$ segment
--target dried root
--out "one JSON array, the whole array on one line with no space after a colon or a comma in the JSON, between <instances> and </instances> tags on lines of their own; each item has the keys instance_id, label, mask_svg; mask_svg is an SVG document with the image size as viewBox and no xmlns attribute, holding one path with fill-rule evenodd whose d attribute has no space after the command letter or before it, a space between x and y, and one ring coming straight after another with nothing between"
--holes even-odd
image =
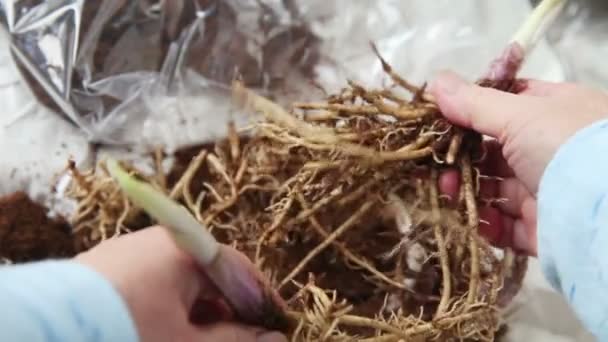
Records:
<instances>
[{"instance_id":1,"label":"dried root","mask_svg":"<svg viewBox=\"0 0 608 342\"><path fill-rule=\"evenodd\" d=\"M478 190L473 163L481 148L464 132L445 121L422 87L413 86L395 73L385 61L381 60L385 70L398 87L411 92L411 98L401 97L391 90L370 90L352 82L340 94L329 96L325 102L295 104L291 112L237 84L233 95L244 108L264 115L247 137L239 136L233 126L229 127L227 138L213 146L203 146L177 158L177 165L171 174L141 175L181 202L222 241L240 250L262 268L289 304L295 328L290 334L293 341L386 341L438 339L493 340L501 322L500 310L519 287L509 286L508 281L519 281L526 261L508 262L478 235ZM86 247L139 226L139 211L132 207L101 167L95 172L82 173L72 167L73 182L69 195L81 204L72 220ZM463 187L461 199L455 203L442 198L438 189L438 176L445 167L460 167Z\"/></svg>"},{"instance_id":2,"label":"dried root","mask_svg":"<svg viewBox=\"0 0 608 342\"><path fill-rule=\"evenodd\" d=\"M68 166L68 171L72 177L71 185L67 192L67 196L76 200L78 205L70 220L74 227L74 232L78 237L77 250L85 250L92 247L101 241L130 232L132 228L145 227L150 221L137 208L133 207L128 199L120 190L118 186L110 177L103 164L99 165L97 172L93 170L85 172L80 172L71 161Z\"/></svg>"}]
</instances>

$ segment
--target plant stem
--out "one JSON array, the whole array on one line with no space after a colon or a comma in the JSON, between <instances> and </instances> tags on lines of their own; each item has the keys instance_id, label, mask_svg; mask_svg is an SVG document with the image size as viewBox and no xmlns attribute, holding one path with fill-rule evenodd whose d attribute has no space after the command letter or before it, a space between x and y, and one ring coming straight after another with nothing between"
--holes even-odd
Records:
<instances>
[{"instance_id":1,"label":"plant stem","mask_svg":"<svg viewBox=\"0 0 608 342\"><path fill-rule=\"evenodd\" d=\"M107 167L111 175L134 204L144 210L159 223L167 228L178 245L194 257L197 262L204 266L211 264L217 257L219 249L219 244L207 229L200 224L185 208L149 184L138 180L129 174L119 166L118 162L110 159L107 163Z\"/></svg>"},{"instance_id":2,"label":"plant stem","mask_svg":"<svg viewBox=\"0 0 608 342\"><path fill-rule=\"evenodd\" d=\"M526 54L530 52L540 37L544 35L546 29L550 26L566 4L567 0L543 0L536 7L524 23L512 38L512 42L520 45Z\"/></svg>"}]
</instances>

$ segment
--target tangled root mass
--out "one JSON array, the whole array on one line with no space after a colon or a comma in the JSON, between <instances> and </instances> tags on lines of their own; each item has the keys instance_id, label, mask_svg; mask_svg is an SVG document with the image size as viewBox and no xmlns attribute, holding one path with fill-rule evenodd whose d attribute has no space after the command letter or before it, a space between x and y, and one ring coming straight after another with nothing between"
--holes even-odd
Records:
<instances>
[{"instance_id":1,"label":"tangled root mass","mask_svg":"<svg viewBox=\"0 0 608 342\"><path fill-rule=\"evenodd\" d=\"M222 242L233 246L244 253L264 271L289 304L294 325L290 335L293 341L385 341L438 339L493 340L501 324L501 311L518 290L526 267L526 259L492 247L478 234L479 172L476 165L483 156L481 139L448 123L424 91L401 78L383 61L384 69L394 82L394 88L368 89L351 81L343 91L317 103L296 103L289 111L235 83L235 100L245 108L264 115L248 132L238 132L230 125L228 137L214 145L197 147L180 153L171 174L140 175L181 202ZM68 194L80 204L72 220L82 248L90 248L100 241L140 228L150 223L149 219L130 203L100 165L96 171L81 172L72 166L73 181ZM447 167L460 169L462 187L459 199L450 200L440 195L437 184L439 174Z\"/></svg>"}]
</instances>

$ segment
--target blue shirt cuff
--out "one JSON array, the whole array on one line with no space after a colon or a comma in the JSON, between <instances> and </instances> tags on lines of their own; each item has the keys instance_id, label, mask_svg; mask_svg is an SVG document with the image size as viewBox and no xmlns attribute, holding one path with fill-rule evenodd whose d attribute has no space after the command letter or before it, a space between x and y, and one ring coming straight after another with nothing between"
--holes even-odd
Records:
<instances>
[{"instance_id":1,"label":"blue shirt cuff","mask_svg":"<svg viewBox=\"0 0 608 342\"><path fill-rule=\"evenodd\" d=\"M543 272L553 287L563 294L586 327L598 338L608 342L608 120L602 120L580 131L568 140L558 151L548 166L541 180L538 196L538 253Z\"/></svg>"},{"instance_id":2,"label":"blue shirt cuff","mask_svg":"<svg viewBox=\"0 0 608 342\"><path fill-rule=\"evenodd\" d=\"M79 263L67 261L48 261L15 266L3 266L0 270L0 341L65 342L74 341L87 342L137 342L138 338L136 329L127 307L122 298L109 282L94 271Z\"/></svg>"}]
</instances>

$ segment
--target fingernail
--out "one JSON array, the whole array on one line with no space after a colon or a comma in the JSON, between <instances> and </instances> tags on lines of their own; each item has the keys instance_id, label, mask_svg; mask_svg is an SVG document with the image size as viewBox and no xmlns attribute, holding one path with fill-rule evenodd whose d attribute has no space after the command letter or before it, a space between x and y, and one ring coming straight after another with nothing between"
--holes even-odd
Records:
<instances>
[{"instance_id":1,"label":"fingernail","mask_svg":"<svg viewBox=\"0 0 608 342\"><path fill-rule=\"evenodd\" d=\"M437 76L431 87L433 93L440 95L453 95L457 93L461 87L467 84L461 77L454 73L449 71L441 71Z\"/></svg>"},{"instance_id":2,"label":"fingernail","mask_svg":"<svg viewBox=\"0 0 608 342\"><path fill-rule=\"evenodd\" d=\"M524 224L521 220L515 220L513 227L513 244L516 249L530 253L531 249L529 238L526 228Z\"/></svg>"},{"instance_id":3,"label":"fingernail","mask_svg":"<svg viewBox=\"0 0 608 342\"><path fill-rule=\"evenodd\" d=\"M266 332L257 336L256 341L259 342L286 342L288 341L286 337L282 334L278 332Z\"/></svg>"},{"instance_id":4,"label":"fingernail","mask_svg":"<svg viewBox=\"0 0 608 342\"><path fill-rule=\"evenodd\" d=\"M460 190L460 176L458 171L454 170L449 170L442 173L439 178L439 190L443 196L447 197L450 203L454 204Z\"/></svg>"}]
</instances>

